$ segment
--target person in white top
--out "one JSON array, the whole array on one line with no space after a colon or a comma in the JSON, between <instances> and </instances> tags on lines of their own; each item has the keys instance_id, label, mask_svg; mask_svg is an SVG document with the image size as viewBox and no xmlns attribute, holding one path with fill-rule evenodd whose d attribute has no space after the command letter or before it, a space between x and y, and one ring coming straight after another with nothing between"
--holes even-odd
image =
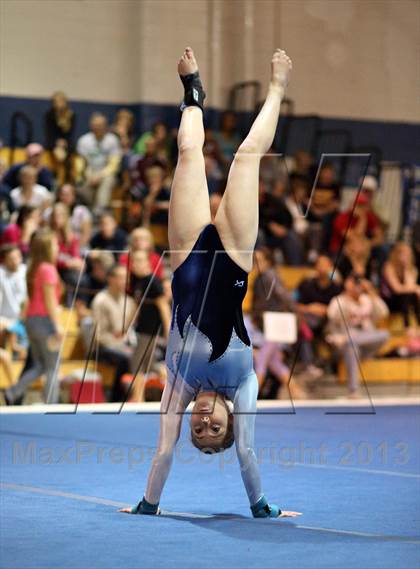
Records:
<instances>
[{"instance_id":1,"label":"person in white top","mask_svg":"<svg viewBox=\"0 0 420 569\"><path fill-rule=\"evenodd\" d=\"M22 255L18 246L9 244L2 247L0 251L2 262L0 266L0 329L5 325L11 323L20 317L22 306L27 298L26 273L26 266L22 261Z\"/></svg>"},{"instance_id":2,"label":"person in white top","mask_svg":"<svg viewBox=\"0 0 420 569\"><path fill-rule=\"evenodd\" d=\"M86 198L95 208L100 209L108 207L110 202L112 190L115 184L115 177L119 166L121 155L121 147L118 137L114 134L108 131L108 125L106 117L100 113L95 113L91 116L90 123L90 127L91 131L80 137L77 143L77 152L86 160L85 183L84 193Z\"/></svg>"},{"instance_id":3,"label":"person in white top","mask_svg":"<svg viewBox=\"0 0 420 569\"><path fill-rule=\"evenodd\" d=\"M360 359L373 356L388 339L390 333L386 330L377 328L376 323L389 315L389 311L385 303L380 297L371 283L355 273L351 273L345 280L343 293L333 298L328 306L327 313L330 332L327 336L327 340L336 347L343 357L347 372L349 398L359 398L359 363Z\"/></svg>"},{"instance_id":4,"label":"person in white top","mask_svg":"<svg viewBox=\"0 0 420 569\"><path fill-rule=\"evenodd\" d=\"M10 194L14 205L17 209L21 208L24 205L28 205L37 208L44 209L52 202L52 196L47 188L36 183L37 177L37 171L33 166L27 165L22 167L19 174L20 186L13 189Z\"/></svg>"}]
</instances>

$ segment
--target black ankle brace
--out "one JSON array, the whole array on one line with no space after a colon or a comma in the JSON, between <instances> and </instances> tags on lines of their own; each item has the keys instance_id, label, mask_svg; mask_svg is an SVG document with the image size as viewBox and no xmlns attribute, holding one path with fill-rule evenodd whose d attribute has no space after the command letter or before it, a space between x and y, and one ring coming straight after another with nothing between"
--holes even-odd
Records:
<instances>
[{"instance_id":1,"label":"black ankle brace","mask_svg":"<svg viewBox=\"0 0 420 569\"><path fill-rule=\"evenodd\" d=\"M203 106L206 95L204 91L198 71L189 75L180 76L182 82L184 86L184 99L181 105L181 111L188 106L197 106L203 110Z\"/></svg>"}]
</instances>

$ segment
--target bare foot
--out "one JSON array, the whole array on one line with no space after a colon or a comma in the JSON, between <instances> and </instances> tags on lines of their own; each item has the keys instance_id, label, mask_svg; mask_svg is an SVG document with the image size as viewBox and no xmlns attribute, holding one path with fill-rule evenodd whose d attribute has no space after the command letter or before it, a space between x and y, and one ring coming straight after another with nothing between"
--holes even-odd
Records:
<instances>
[{"instance_id":1,"label":"bare foot","mask_svg":"<svg viewBox=\"0 0 420 569\"><path fill-rule=\"evenodd\" d=\"M190 47L186 47L183 55L178 63L178 72L180 76L188 75L194 73L198 70L198 66L193 51Z\"/></svg>"},{"instance_id":2,"label":"bare foot","mask_svg":"<svg viewBox=\"0 0 420 569\"><path fill-rule=\"evenodd\" d=\"M282 512L279 517L297 517L303 514L299 512L289 511L282 511Z\"/></svg>"},{"instance_id":3,"label":"bare foot","mask_svg":"<svg viewBox=\"0 0 420 569\"><path fill-rule=\"evenodd\" d=\"M290 72L292 68L292 62L291 60L284 51L280 49L276 49L273 55L271 65L272 65L271 84L277 86L281 87L285 89L288 83Z\"/></svg>"}]
</instances>

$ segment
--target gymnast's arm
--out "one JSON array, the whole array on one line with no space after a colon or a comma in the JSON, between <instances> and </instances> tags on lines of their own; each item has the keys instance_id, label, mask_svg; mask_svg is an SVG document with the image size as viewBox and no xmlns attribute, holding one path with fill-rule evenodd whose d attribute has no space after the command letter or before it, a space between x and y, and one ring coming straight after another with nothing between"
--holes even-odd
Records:
<instances>
[{"instance_id":1,"label":"gymnast's arm","mask_svg":"<svg viewBox=\"0 0 420 569\"><path fill-rule=\"evenodd\" d=\"M163 392L160 409L161 413L160 418L160 431L157 451L156 451L149 474L145 495L145 499L151 504L158 504L172 464L174 449L179 438L183 415L188 405L193 397L184 387L184 382L180 378L172 381L167 381Z\"/></svg>"},{"instance_id":2,"label":"gymnast's arm","mask_svg":"<svg viewBox=\"0 0 420 569\"><path fill-rule=\"evenodd\" d=\"M258 382L255 373L252 373L240 384L236 391L234 399L234 435L237 454L241 470L241 474L251 506L255 504L261 499L263 495L258 464L254 449L254 436L256 412L256 406L258 391Z\"/></svg>"}]
</instances>

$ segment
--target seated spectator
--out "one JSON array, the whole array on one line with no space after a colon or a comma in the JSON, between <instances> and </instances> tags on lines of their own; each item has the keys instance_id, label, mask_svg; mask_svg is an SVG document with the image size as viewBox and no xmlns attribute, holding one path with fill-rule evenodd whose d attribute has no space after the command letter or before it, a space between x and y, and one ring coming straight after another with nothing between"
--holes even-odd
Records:
<instances>
[{"instance_id":1,"label":"seated spectator","mask_svg":"<svg viewBox=\"0 0 420 569\"><path fill-rule=\"evenodd\" d=\"M206 176L208 189L210 196L215 193L219 192L221 187L222 177L222 173L219 167L217 162L211 155L204 153L205 169Z\"/></svg>"},{"instance_id":2,"label":"seated spectator","mask_svg":"<svg viewBox=\"0 0 420 569\"><path fill-rule=\"evenodd\" d=\"M25 205L45 210L52 201L52 195L47 189L47 188L36 183L36 169L31 166L23 166L19 172L20 185L12 190L10 194L12 200L15 208L18 209Z\"/></svg>"},{"instance_id":3,"label":"seated spectator","mask_svg":"<svg viewBox=\"0 0 420 569\"><path fill-rule=\"evenodd\" d=\"M85 166L85 160L80 156L70 151L67 140L63 139L57 139L53 148L50 153L51 163L51 168L58 188L65 184L72 184L74 185L82 183Z\"/></svg>"},{"instance_id":4,"label":"seated spectator","mask_svg":"<svg viewBox=\"0 0 420 569\"><path fill-rule=\"evenodd\" d=\"M151 224L168 225L168 215L170 196L170 190L165 183L165 170L161 167L157 165L148 168L146 172L146 181L147 187L145 197L143 203L143 223L146 227Z\"/></svg>"},{"instance_id":5,"label":"seated spectator","mask_svg":"<svg viewBox=\"0 0 420 569\"><path fill-rule=\"evenodd\" d=\"M69 208L70 216L70 224L72 232L78 240L79 246L81 251L85 251L88 246L92 236L92 216L88 208L79 202L74 185L66 184L61 186L57 193L57 202L65 204Z\"/></svg>"},{"instance_id":6,"label":"seated spectator","mask_svg":"<svg viewBox=\"0 0 420 569\"><path fill-rule=\"evenodd\" d=\"M107 288L97 294L92 303L92 313L98 347L98 360L115 366L115 375L110 400L114 402L123 400L124 394L121 382L122 375L130 372L130 363L133 352L133 346L126 334L136 313L136 306L133 298L126 293L127 269L121 266L115 266L109 271Z\"/></svg>"},{"instance_id":7,"label":"seated spectator","mask_svg":"<svg viewBox=\"0 0 420 569\"><path fill-rule=\"evenodd\" d=\"M42 156L44 150L41 144L35 143L31 143L26 148L26 162L15 164L5 173L3 180L3 184L7 185L11 190L19 185L20 181L20 171L25 166L30 166L35 169L36 176L34 184L35 183L46 188L50 191L53 191L54 181L52 172L41 164Z\"/></svg>"},{"instance_id":8,"label":"seated spectator","mask_svg":"<svg viewBox=\"0 0 420 569\"><path fill-rule=\"evenodd\" d=\"M139 200L144 197L145 189L147 183L146 176L146 172L150 167L159 166L166 171L167 169L167 161L158 156L156 137L150 136L145 143L145 149L144 154L141 154L136 164L132 174L133 190L132 188L133 197Z\"/></svg>"},{"instance_id":9,"label":"seated spectator","mask_svg":"<svg viewBox=\"0 0 420 569\"><path fill-rule=\"evenodd\" d=\"M315 180L315 186L309 199L307 218L310 224L318 226L321 231L319 238L319 243L312 243L310 258L315 258L314 253L327 252L331 239L333 221L339 209L340 197L341 190L337 181L336 172L333 164L326 162L321 166L318 176Z\"/></svg>"},{"instance_id":10,"label":"seated spectator","mask_svg":"<svg viewBox=\"0 0 420 569\"><path fill-rule=\"evenodd\" d=\"M285 203L293 218L293 228L301 242L304 250L308 249L310 242L308 235L309 225L306 215L308 205L309 185L307 179L302 176L296 175L291 175L290 180L291 186L290 190L285 197Z\"/></svg>"},{"instance_id":11,"label":"seated spectator","mask_svg":"<svg viewBox=\"0 0 420 569\"><path fill-rule=\"evenodd\" d=\"M363 358L372 357L389 338L389 331L376 328L376 322L386 317L389 313L386 305L370 282L360 277L356 274L351 273L344 282L344 291L332 299L328 307L327 313L329 324L329 332L327 339L343 357L347 372L348 394L350 398L359 398L359 361Z\"/></svg>"},{"instance_id":12,"label":"seated spectator","mask_svg":"<svg viewBox=\"0 0 420 569\"><path fill-rule=\"evenodd\" d=\"M20 318L22 307L26 301L27 297L26 276L26 267L22 260L22 255L17 245L3 245L0 250L0 259L1 263L0 268L0 340L3 336L3 333L9 329L11 325Z\"/></svg>"},{"instance_id":13,"label":"seated spectator","mask_svg":"<svg viewBox=\"0 0 420 569\"><path fill-rule=\"evenodd\" d=\"M314 165L314 160L310 153L301 149L296 151L293 157L293 164L291 170L291 174L300 176L304 178L310 183Z\"/></svg>"},{"instance_id":14,"label":"seated spectator","mask_svg":"<svg viewBox=\"0 0 420 569\"><path fill-rule=\"evenodd\" d=\"M362 236L355 234L349 234L344 245L343 251L338 260L337 267L343 280L352 272L370 280L372 275L372 268L371 249L369 240Z\"/></svg>"},{"instance_id":15,"label":"seated spectator","mask_svg":"<svg viewBox=\"0 0 420 569\"><path fill-rule=\"evenodd\" d=\"M315 361L314 352L314 344L318 338L323 337L323 333L327 322L327 308L332 299L340 293L342 288L331 276L333 269L333 265L329 257L321 255L317 259L314 267L315 271L314 277L304 279L299 285L296 293L297 301L297 309L300 316L305 322L311 331L311 337L302 337L300 355L306 367L306 371L314 377L321 375L318 368L314 366Z\"/></svg>"},{"instance_id":16,"label":"seated spectator","mask_svg":"<svg viewBox=\"0 0 420 569\"><path fill-rule=\"evenodd\" d=\"M351 234L364 237L369 240L373 256L374 254L374 248L383 244L384 240L384 234L382 225L379 219L376 215L370 208L368 199L365 194L360 193L356 198L355 204L345 211L337 215L333 223L333 230L330 245L330 251L334 254L338 253L345 239Z\"/></svg>"},{"instance_id":17,"label":"seated spectator","mask_svg":"<svg viewBox=\"0 0 420 569\"><path fill-rule=\"evenodd\" d=\"M87 266L86 277L81 284L77 294L76 309L80 320L90 314L89 309L93 300L97 293L106 288L107 284L108 274L115 265L115 259L113 254L107 251L91 251L87 258Z\"/></svg>"},{"instance_id":18,"label":"seated spectator","mask_svg":"<svg viewBox=\"0 0 420 569\"><path fill-rule=\"evenodd\" d=\"M294 301L284 285L276 270L273 256L269 249L262 248L255 251L255 266L258 273L254 282L253 289L252 312L252 322L256 329L263 333L263 316L265 311L282 312L295 312ZM273 373L279 384L289 379L289 369L283 362L282 346L275 342L271 342L262 337L258 343L260 348L255 357L255 368L261 389L268 368ZM289 386L291 396L296 399L305 398L305 391L293 381Z\"/></svg>"},{"instance_id":19,"label":"seated spectator","mask_svg":"<svg viewBox=\"0 0 420 569\"><path fill-rule=\"evenodd\" d=\"M293 219L291 214L285 203L284 198L285 185L281 181L277 183L273 193L269 193L264 182L260 180L259 205L259 223L264 244L270 248L278 248L282 251L287 263L294 266L303 264L303 253L300 241L293 229Z\"/></svg>"},{"instance_id":20,"label":"seated spectator","mask_svg":"<svg viewBox=\"0 0 420 569\"><path fill-rule=\"evenodd\" d=\"M405 327L410 327L410 311L411 311L419 326L420 322L420 285L417 284L418 271L414 263L414 257L413 252L410 246L403 242L399 242L394 245L391 251L389 259L384 265L381 283L381 294L386 302L391 313L399 313L403 315Z\"/></svg>"},{"instance_id":21,"label":"seated spectator","mask_svg":"<svg viewBox=\"0 0 420 569\"><path fill-rule=\"evenodd\" d=\"M1 236L1 244L14 244L18 245L24 257L28 256L31 238L34 233L39 227L41 218L40 214L40 210L32 206L24 205L19 210L16 222L8 225Z\"/></svg>"},{"instance_id":22,"label":"seated spectator","mask_svg":"<svg viewBox=\"0 0 420 569\"><path fill-rule=\"evenodd\" d=\"M127 236L125 231L119 227L118 227L116 219L111 211L104 211L101 215L99 221L99 230L92 238L90 244L92 249L96 249L113 252L116 259L118 259L120 254L126 249L127 243Z\"/></svg>"},{"instance_id":23,"label":"seated spectator","mask_svg":"<svg viewBox=\"0 0 420 569\"><path fill-rule=\"evenodd\" d=\"M71 306L77 285L84 287L84 275L80 274L83 267L84 263L80 255L79 243L77 238L72 232L70 224L69 211L66 205L62 203L56 203L52 209L49 224L52 231L56 237L58 245L57 268L60 276L66 285L65 306Z\"/></svg>"},{"instance_id":24,"label":"seated spectator","mask_svg":"<svg viewBox=\"0 0 420 569\"><path fill-rule=\"evenodd\" d=\"M219 131L214 132L214 139L218 144L223 162L222 166L224 175L227 175L228 169L241 142L241 139L237 131L237 119L236 114L232 111L225 111L222 115Z\"/></svg>"},{"instance_id":25,"label":"seated spectator","mask_svg":"<svg viewBox=\"0 0 420 569\"><path fill-rule=\"evenodd\" d=\"M68 151L71 151L73 144L73 136L75 127L76 119L74 111L70 107L66 96L62 91L58 91L52 95L51 101L51 105L44 117L45 123L45 137L47 149L54 150L58 140L64 140L67 144Z\"/></svg>"},{"instance_id":26,"label":"seated spectator","mask_svg":"<svg viewBox=\"0 0 420 569\"><path fill-rule=\"evenodd\" d=\"M165 295L161 279L152 273L152 269L147 252L142 250L132 253L132 270L130 280L130 292L139 306L139 310L135 328L137 336L137 344L132 365L133 373L142 375L148 372L156 362L156 344L159 337L167 339L169 334L171 315L170 303ZM144 378L140 377L140 381L136 381L135 394L136 400L143 400Z\"/></svg>"},{"instance_id":27,"label":"seated spectator","mask_svg":"<svg viewBox=\"0 0 420 569\"><path fill-rule=\"evenodd\" d=\"M212 158L217 164L217 165L223 177L223 172L224 160L222 155L220 149L219 145L215 138L214 130L205 127L205 138L203 148L203 153L205 157L208 156Z\"/></svg>"},{"instance_id":28,"label":"seated spectator","mask_svg":"<svg viewBox=\"0 0 420 569\"><path fill-rule=\"evenodd\" d=\"M162 121L157 121L152 127L151 131L143 133L134 146L135 152L140 155L145 155L147 152L147 144L149 140L153 138L155 144L155 148L154 152L157 159L163 163L168 164L170 156L169 147L170 139L167 127Z\"/></svg>"},{"instance_id":29,"label":"seated spectator","mask_svg":"<svg viewBox=\"0 0 420 569\"><path fill-rule=\"evenodd\" d=\"M77 145L77 152L86 160L85 183L84 191L86 195L86 199L97 209L102 209L109 206L119 166L121 154L120 144L117 136L109 131L106 117L100 113L95 113L91 116L90 123L90 131L79 138Z\"/></svg>"},{"instance_id":30,"label":"seated spectator","mask_svg":"<svg viewBox=\"0 0 420 569\"><path fill-rule=\"evenodd\" d=\"M120 108L117 112L113 123L111 127L111 132L118 136L120 140L124 137L130 139L133 137L134 131L134 114L130 110L125 108Z\"/></svg>"},{"instance_id":31,"label":"seated spectator","mask_svg":"<svg viewBox=\"0 0 420 569\"><path fill-rule=\"evenodd\" d=\"M23 373L16 384L3 392L7 404L18 403L31 383L44 373L46 376L46 381L44 385L44 401L48 403L57 403L59 399L59 382L56 372L62 333L59 321L59 302L62 290L59 277L55 267L58 250L58 245L55 237L49 229L41 229L34 236L31 242L30 261L27 273L27 281L29 302L26 312L26 325L32 357L31 364Z\"/></svg>"},{"instance_id":32,"label":"seated spectator","mask_svg":"<svg viewBox=\"0 0 420 569\"><path fill-rule=\"evenodd\" d=\"M154 249L153 236L149 229L142 227L133 230L129 236L128 242L129 248L129 252L120 254L119 263L125 266L131 271L131 264L134 253L138 251L145 251L148 255L149 260L152 272L161 279L163 278L163 274L164 264L163 259ZM129 267L129 260L131 261Z\"/></svg>"}]
</instances>

